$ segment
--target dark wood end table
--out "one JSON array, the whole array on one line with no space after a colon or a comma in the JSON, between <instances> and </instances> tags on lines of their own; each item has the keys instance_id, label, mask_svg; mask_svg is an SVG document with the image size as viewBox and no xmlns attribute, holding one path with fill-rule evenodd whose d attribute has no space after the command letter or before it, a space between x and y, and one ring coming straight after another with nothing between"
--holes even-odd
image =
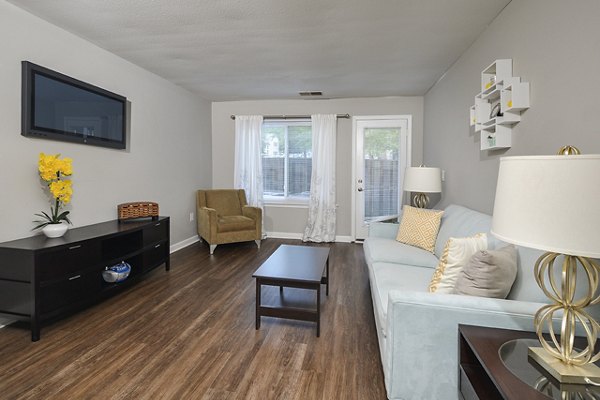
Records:
<instances>
[{"instance_id":1,"label":"dark wood end table","mask_svg":"<svg viewBox=\"0 0 600 400\"><path fill-rule=\"evenodd\" d=\"M256 280L256 330L260 328L261 316L265 316L316 322L317 328L316 337L320 336L320 300L321 284L326 285L326 295L329 295L329 247L305 246L281 245L255 272L253 276ZM280 294L284 287L316 290L316 309L307 309L291 307L273 307L261 305L261 285L274 286L280 286Z\"/></svg>"},{"instance_id":2,"label":"dark wood end table","mask_svg":"<svg viewBox=\"0 0 600 400\"><path fill-rule=\"evenodd\" d=\"M539 344L536 333L502 329L464 325L459 325L459 397L466 400L479 399L493 400L497 399L538 400L563 399L593 399L600 398L600 388L587 385L562 385L556 381L534 361L529 359L527 355L527 347ZM579 336L575 341L575 345L581 348L585 347L585 343Z\"/></svg>"}]
</instances>

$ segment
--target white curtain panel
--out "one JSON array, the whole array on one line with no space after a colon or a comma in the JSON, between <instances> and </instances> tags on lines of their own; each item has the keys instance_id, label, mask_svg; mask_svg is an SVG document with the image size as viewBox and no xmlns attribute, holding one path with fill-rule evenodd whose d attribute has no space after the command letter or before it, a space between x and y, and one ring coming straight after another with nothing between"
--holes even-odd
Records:
<instances>
[{"instance_id":1,"label":"white curtain panel","mask_svg":"<svg viewBox=\"0 0 600 400\"><path fill-rule=\"evenodd\" d=\"M263 121L263 116L259 115L252 115L248 116L235 116L235 148L234 187L237 189L244 189L246 193L248 204L263 209L263 183L261 153L261 129Z\"/></svg>"},{"instance_id":2,"label":"white curtain panel","mask_svg":"<svg viewBox=\"0 0 600 400\"><path fill-rule=\"evenodd\" d=\"M308 220L303 237L303 241L320 242L331 242L335 240L336 222L336 188L335 184L336 146L336 136L337 118L335 114L327 115L316 114L311 116L312 124L312 170Z\"/></svg>"}]
</instances>

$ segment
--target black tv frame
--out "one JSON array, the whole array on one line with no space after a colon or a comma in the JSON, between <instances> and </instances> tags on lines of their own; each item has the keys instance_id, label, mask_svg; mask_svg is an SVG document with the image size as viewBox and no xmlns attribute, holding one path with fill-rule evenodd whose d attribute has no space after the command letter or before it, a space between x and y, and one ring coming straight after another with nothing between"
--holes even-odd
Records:
<instances>
[{"instance_id":1,"label":"black tv frame","mask_svg":"<svg viewBox=\"0 0 600 400\"><path fill-rule=\"evenodd\" d=\"M127 98L101 88L27 61L22 61L22 136L34 138L39 138L84 144L117 149L125 149L127 138ZM123 116L122 127L123 136L121 141L113 140L97 137L92 137L56 129L42 128L34 126L34 91L33 78L35 74L41 75L68 85L117 101L121 103Z\"/></svg>"}]
</instances>

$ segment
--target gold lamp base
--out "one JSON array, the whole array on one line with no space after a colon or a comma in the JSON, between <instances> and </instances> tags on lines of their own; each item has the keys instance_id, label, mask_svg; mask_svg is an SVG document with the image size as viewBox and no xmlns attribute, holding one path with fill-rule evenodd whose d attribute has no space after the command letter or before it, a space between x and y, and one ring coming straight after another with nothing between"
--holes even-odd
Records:
<instances>
[{"instance_id":1,"label":"gold lamp base","mask_svg":"<svg viewBox=\"0 0 600 400\"><path fill-rule=\"evenodd\" d=\"M588 383L585 378L600 378L600 368L593 364L600 359L600 353L595 353L595 345L600 329L598 322L583 309L588 306L600 303L600 297L597 292L600 281L600 267L594 260L584 257L565 255L549 252L542 255L535 264L535 277L538 284L548 298L554 302L539 309L534 318L534 325L542 348L529 348L529 354L536 361L557 380L564 383ZM582 297L576 299L576 285L578 264L587 278L587 289ZM579 323L584 330L587 341L586 347L580 351L574 348L575 329ZM560 319L560 338L555 332L553 322L556 314ZM550 341L546 340L543 335L543 328L547 329ZM559 270L554 262L561 258L562 262ZM555 278L558 274L561 278L558 283Z\"/></svg>"},{"instance_id":2,"label":"gold lamp base","mask_svg":"<svg viewBox=\"0 0 600 400\"><path fill-rule=\"evenodd\" d=\"M587 364L579 366L573 365L568 365L564 363L559 359L553 356L541 347L530 347L527 354L545 370L553 376L558 382L566 384L589 384L589 378L596 381L600 380L600 368L594 364Z\"/></svg>"},{"instance_id":3,"label":"gold lamp base","mask_svg":"<svg viewBox=\"0 0 600 400\"><path fill-rule=\"evenodd\" d=\"M417 193L413 198L413 204L418 208L427 208L429 202L429 198L427 194L423 193Z\"/></svg>"}]
</instances>

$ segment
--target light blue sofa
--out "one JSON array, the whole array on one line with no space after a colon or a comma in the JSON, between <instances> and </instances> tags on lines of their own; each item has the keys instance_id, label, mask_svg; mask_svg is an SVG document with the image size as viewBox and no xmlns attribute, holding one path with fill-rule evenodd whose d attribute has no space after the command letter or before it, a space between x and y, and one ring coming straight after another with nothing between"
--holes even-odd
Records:
<instances>
[{"instance_id":1,"label":"light blue sofa","mask_svg":"<svg viewBox=\"0 0 600 400\"><path fill-rule=\"evenodd\" d=\"M458 324L467 324L533 331L533 314L548 300L534 280L533 269L536 260L543 253L530 249L518 248L519 260L518 275L507 300L447 294L427 293L428 285L448 237L467 237L482 232L488 233L488 247L492 249L504 246L490 234L491 216L456 205L450 205L445 209L436 243L434 254L421 249L400 243L395 240L399 224L379 223L371 224L369 236L364 243L365 257L367 261L376 326L388 399L417 400L458 399Z\"/></svg>"}]
</instances>

